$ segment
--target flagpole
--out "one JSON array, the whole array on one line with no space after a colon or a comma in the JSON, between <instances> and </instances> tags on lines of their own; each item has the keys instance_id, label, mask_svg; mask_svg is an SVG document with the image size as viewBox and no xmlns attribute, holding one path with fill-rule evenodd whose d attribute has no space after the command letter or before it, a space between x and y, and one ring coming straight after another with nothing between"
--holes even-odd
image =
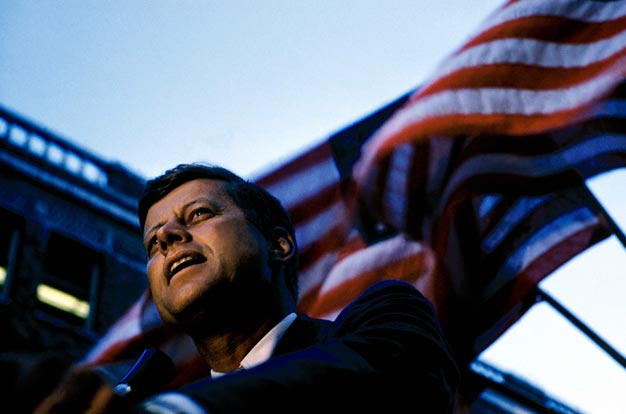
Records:
<instances>
[{"instance_id":1,"label":"flagpole","mask_svg":"<svg viewBox=\"0 0 626 414\"><path fill-rule=\"evenodd\" d=\"M626 236L621 229L608 213L602 204L598 200L591 190L588 187L584 181L582 185L583 185L586 191L585 192L589 201L593 204L593 207L599 211L609 227L613 233L621 243L626 250Z\"/></svg>"},{"instance_id":2,"label":"flagpole","mask_svg":"<svg viewBox=\"0 0 626 414\"><path fill-rule=\"evenodd\" d=\"M619 364L626 369L626 359L618 351L605 341L583 322L569 311L548 293L537 287L536 290L536 297L537 301L545 301L582 331L606 352Z\"/></svg>"},{"instance_id":3,"label":"flagpole","mask_svg":"<svg viewBox=\"0 0 626 414\"><path fill-rule=\"evenodd\" d=\"M536 300L543 300L549 304L577 327L606 352L619 364L626 370L626 358L623 356L614 348L604 340L589 327L569 311L555 299L537 286L535 290L537 294ZM581 184L584 190L583 192L590 203L592 211L598 212L606 222L608 227L621 243L626 250L626 235L608 213L604 207L589 188L584 180L581 180Z\"/></svg>"}]
</instances>

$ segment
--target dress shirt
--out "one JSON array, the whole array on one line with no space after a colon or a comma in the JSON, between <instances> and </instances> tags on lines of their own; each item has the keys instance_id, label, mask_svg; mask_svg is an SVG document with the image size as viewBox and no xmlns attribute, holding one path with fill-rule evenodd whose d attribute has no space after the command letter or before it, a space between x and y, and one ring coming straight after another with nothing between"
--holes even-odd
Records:
<instances>
[{"instance_id":1,"label":"dress shirt","mask_svg":"<svg viewBox=\"0 0 626 414\"><path fill-rule=\"evenodd\" d=\"M186 395L174 391L170 392L165 392L147 400L141 405L141 413L152 414L208 414L203 407L198 404ZM249 352L241 362L241 369L251 368L264 362L271 356L277 344L296 317L296 313L290 313L269 331ZM229 374L226 372L218 372L211 369L211 378L217 378Z\"/></svg>"},{"instance_id":2,"label":"dress shirt","mask_svg":"<svg viewBox=\"0 0 626 414\"><path fill-rule=\"evenodd\" d=\"M269 331L249 352L243 359L241 362L240 369L248 369L266 361L272 354L277 344L283 336L285 332L296 318L296 313L290 313ZM211 370L211 377L214 378L227 374L227 373Z\"/></svg>"}]
</instances>

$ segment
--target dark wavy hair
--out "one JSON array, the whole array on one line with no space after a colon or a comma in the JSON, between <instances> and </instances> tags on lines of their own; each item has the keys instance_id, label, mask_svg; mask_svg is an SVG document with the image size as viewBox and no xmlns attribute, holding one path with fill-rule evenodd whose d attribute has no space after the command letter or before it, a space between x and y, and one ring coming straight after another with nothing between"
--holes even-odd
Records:
<instances>
[{"instance_id":1,"label":"dark wavy hair","mask_svg":"<svg viewBox=\"0 0 626 414\"><path fill-rule=\"evenodd\" d=\"M279 200L262 187L241 177L227 169L219 166L202 163L192 163L190 164L181 164L148 181L138 203L138 216L141 230L143 229L149 208L173 190L186 182L197 179L211 179L223 181L225 185L225 190L237 206L241 208L247 220L251 222L269 241L273 236L273 228L282 227L289 232L295 243L295 251L291 260L285 264L285 273L287 280L287 285L295 300L298 298L298 251L294 227L288 212Z\"/></svg>"}]
</instances>

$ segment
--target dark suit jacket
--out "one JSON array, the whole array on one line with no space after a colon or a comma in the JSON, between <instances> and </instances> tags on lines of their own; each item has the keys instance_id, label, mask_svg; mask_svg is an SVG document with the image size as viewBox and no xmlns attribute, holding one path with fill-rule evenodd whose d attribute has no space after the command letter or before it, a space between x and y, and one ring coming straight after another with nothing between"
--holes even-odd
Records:
<instances>
[{"instance_id":1,"label":"dark suit jacket","mask_svg":"<svg viewBox=\"0 0 626 414\"><path fill-rule=\"evenodd\" d=\"M343 310L333 322L300 315L284 334L271 359L253 368L226 375L217 379L204 379L178 389L207 408L210 413L249 413L367 412L388 413L403 412L426 413L451 413L456 389L459 379L457 367L433 312L431 304L410 284L395 280L386 280L373 285Z\"/></svg>"}]
</instances>

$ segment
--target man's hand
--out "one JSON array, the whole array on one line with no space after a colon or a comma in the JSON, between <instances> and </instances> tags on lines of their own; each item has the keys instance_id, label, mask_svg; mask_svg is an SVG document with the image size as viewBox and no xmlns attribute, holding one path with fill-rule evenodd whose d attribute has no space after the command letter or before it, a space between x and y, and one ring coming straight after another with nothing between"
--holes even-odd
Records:
<instances>
[{"instance_id":1,"label":"man's hand","mask_svg":"<svg viewBox=\"0 0 626 414\"><path fill-rule=\"evenodd\" d=\"M36 407L33 414L122 414L130 412L130 408L125 406L124 401L114 393L112 387L95 371L88 367L77 367L69 370L55 390Z\"/></svg>"}]
</instances>

